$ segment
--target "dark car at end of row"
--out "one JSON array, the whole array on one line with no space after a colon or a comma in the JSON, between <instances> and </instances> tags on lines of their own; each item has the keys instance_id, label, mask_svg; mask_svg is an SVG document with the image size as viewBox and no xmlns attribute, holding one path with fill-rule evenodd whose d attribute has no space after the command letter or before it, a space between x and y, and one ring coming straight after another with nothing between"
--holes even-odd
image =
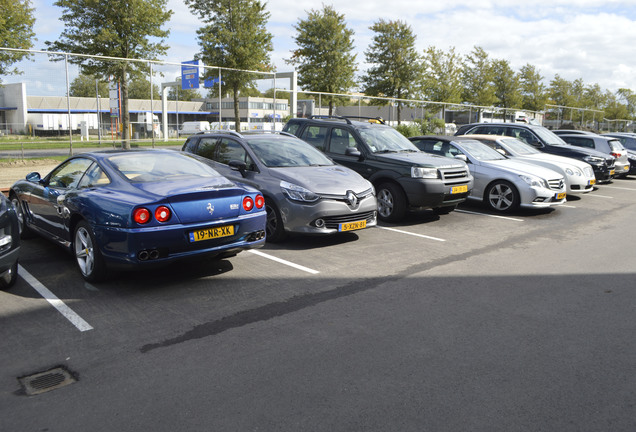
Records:
<instances>
[{"instance_id":1,"label":"dark car at end of row","mask_svg":"<svg viewBox=\"0 0 636 432\"><path fill-rule=\"evenodd\" d=\"M18 273L18 264L20 249L19 223L17 213L11 202L0 192L0 289L7 289L15 284Z\"/></svg>"},{"instance_id":2,"label":"dark car at end of row","mask_svg":"<svg viewBox=\"0 0 636 432\"><path fill-rule=\"evenodd\" d=\"M486 135L499 135L513 137L533 146L544 152L581 160L591 165L598 183L604 183L611 182L615 174L615 158L611 156L595 150L573 146L568 144L551 131L544 127L536 125L511 123L474 123L461 126L455 135L479 134Z\"/></svg>"}]
</instances>

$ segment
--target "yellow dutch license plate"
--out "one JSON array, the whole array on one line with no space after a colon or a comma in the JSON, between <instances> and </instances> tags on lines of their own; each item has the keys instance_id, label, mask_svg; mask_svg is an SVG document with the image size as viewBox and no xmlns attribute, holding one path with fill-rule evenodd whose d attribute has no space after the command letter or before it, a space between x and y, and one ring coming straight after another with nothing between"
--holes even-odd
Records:
<instances>
[{"instance_id":1,"label":"yellow dutch license plate","mask_svg":"<svg viewBox=\"0 0 636 432\"><path fill-rule=\"evenodd\" d=\"M627 165L625 167L624 165L624 170L627 171L629 171L630 167L631 166Z\"/></svg>"},{"instance_id":2,"label":"yellow dutch license plate","mask_svg":"<svg viewBox=\"0 0 636 432\"><path fill-rule=\"evenodd\" d=\"M566 197L566 193L559 193L557 194L556 195L556 200L561 200L565 198Z\"/></svg>"},{"instance_id":3,"label":"yellow dutch license plate","mask_svg":"<svg viewBox=\"0 0 636 432\"><path fill-rule=\"evenodd\" d=\"M468 186L466 185L460 185L462 186L457 186L451 187L451 194L453 194L464 193L468 191Z\"/></svg>"},{"instance_id":4,"label":"yellow dutch license plate","mask_svg":"<svg viewBox=\"0 0 636 432\"><path fill-rule=\"evenodd\" d=\"M596 184L596 180L594 179L590 180L589 181L589 185L593 185Z\"/></svg>"},{"instance_id":5,"label":"yellow dutch license plate","mask_svg":"<svg viewBox=\"0 0 636 432\"><path fill-rule=\"evenodd\" d=\"M217 227L198 230L189 233L190 242L194 242L212 239L234 235L234 227L232 224L227 226L223 226Z\"/></svg>"},{"instance_id":6,"label":"yellow dutch license plate","mask_svg":"<svg viewBox=\"0 0 636 432\"><path fill-rule=\"evenodd\" d=\"M358 221L347 223L343 223L339 224L339 231L341 232L355 230L366 228L366 220L361 220L363 221Z\"/></svg>"},{"instance_id":7,"label":"yellow dutch license plate","mask_svg":"<svg viewBox=\"0 0 636 432\"><path fill-rule=\"evenodd\" d=\"M615 175L615 170L611 170L610 173L610 175Z\"/></svg>"}]
</instances>

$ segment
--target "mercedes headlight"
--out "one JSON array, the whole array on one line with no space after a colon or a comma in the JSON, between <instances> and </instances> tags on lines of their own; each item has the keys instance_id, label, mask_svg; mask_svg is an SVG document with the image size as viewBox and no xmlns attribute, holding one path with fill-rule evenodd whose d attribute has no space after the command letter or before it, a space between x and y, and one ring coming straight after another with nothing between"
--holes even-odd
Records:
<instances>
[{"instance_id":1,"label":"mercedes headlight","mask_svg":"<svg viewBox=\"0 0 636 432\"><path fill-rule=\"evenodd\" d=\"M436 168L413 167L411 167L411 177L414 178L424 178L433 179L438 178L438 172Z\"/></svg>"},{"instance_id":2,"label":"mercedes headlight","mask_svg":"<svg viewBox=\"0 0 636 432\"><path fill-rule=\"evenodd\" d=\"M320 197L316 194L302 187L285 181L281 181L280 184L281 189L284 195L291 200L295 201L308 202L313 202L317 201Z\"/></svg>"},{"instance_id":3,"label":"mercedes headlight","mask_svg":"<svg viewBox=\"0 0 636 432\"><path fill-rule=\"evenodd\" d=\"M541 178L534 176L532 176L520 175L520 178L526 182L526 183L532 187L541 187L549 189L549 187L547 181Z\"/></svg>"}]
</instances>

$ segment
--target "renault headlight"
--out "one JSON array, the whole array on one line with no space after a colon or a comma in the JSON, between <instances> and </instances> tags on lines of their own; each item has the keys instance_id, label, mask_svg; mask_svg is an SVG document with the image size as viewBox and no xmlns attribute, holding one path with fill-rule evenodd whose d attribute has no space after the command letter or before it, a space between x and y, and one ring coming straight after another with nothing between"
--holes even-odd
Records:
<instances>
[{"instance_id":1,"label":"renault headlight","mask_svg":"<svg viewBox=\"0 0 636 432\"><path fill-rule=\"evenodd\" d=\"M414 178L424 178L433 179L438 178L438 170L435 168L413 167L411 167L411 177Z\"/></svg>"},{"instance_id":2,"label":"renault headlight","mask_svg":"<svg viewBox=\"0 0 636 432\"><path fill-rule=\"evenodd\" d=\"M285 181L281 181L280 186L283 193L287 198L294 201L309 202L313 202L317 201L320 197L316 194L309 190L302 187Z\"/></svg>"},{"instance_id":3,"label":"renault headlight","mask_svg":"<svg viewBox=\"0 0 636 432\"><path fill-rule=\"evenodd\" d=\"M547 181L541 178L534 176L532 176L520 175L520 178L526 182L526 183L532 187L540 187L549 189L549 187Z\"/></svg>"}]
</instances>

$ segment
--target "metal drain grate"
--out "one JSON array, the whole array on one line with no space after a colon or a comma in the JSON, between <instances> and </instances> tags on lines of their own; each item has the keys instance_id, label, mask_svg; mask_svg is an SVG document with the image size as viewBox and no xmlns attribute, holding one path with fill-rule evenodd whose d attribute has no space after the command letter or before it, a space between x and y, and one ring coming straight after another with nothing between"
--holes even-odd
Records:
<instances>
[{"instance_id":1,"label":"metal drain grate","mask_svg":"<svg viewBox=\"0 0 636 432\"><path fill-rule=\"evenodd\" d=\"M67 370L63 367L57 367L46 371L19 378L18 379L24 390L27 395L36 395L62 387L73 383L77 381L75 377Z\"/></svg>"}]
</instances>

